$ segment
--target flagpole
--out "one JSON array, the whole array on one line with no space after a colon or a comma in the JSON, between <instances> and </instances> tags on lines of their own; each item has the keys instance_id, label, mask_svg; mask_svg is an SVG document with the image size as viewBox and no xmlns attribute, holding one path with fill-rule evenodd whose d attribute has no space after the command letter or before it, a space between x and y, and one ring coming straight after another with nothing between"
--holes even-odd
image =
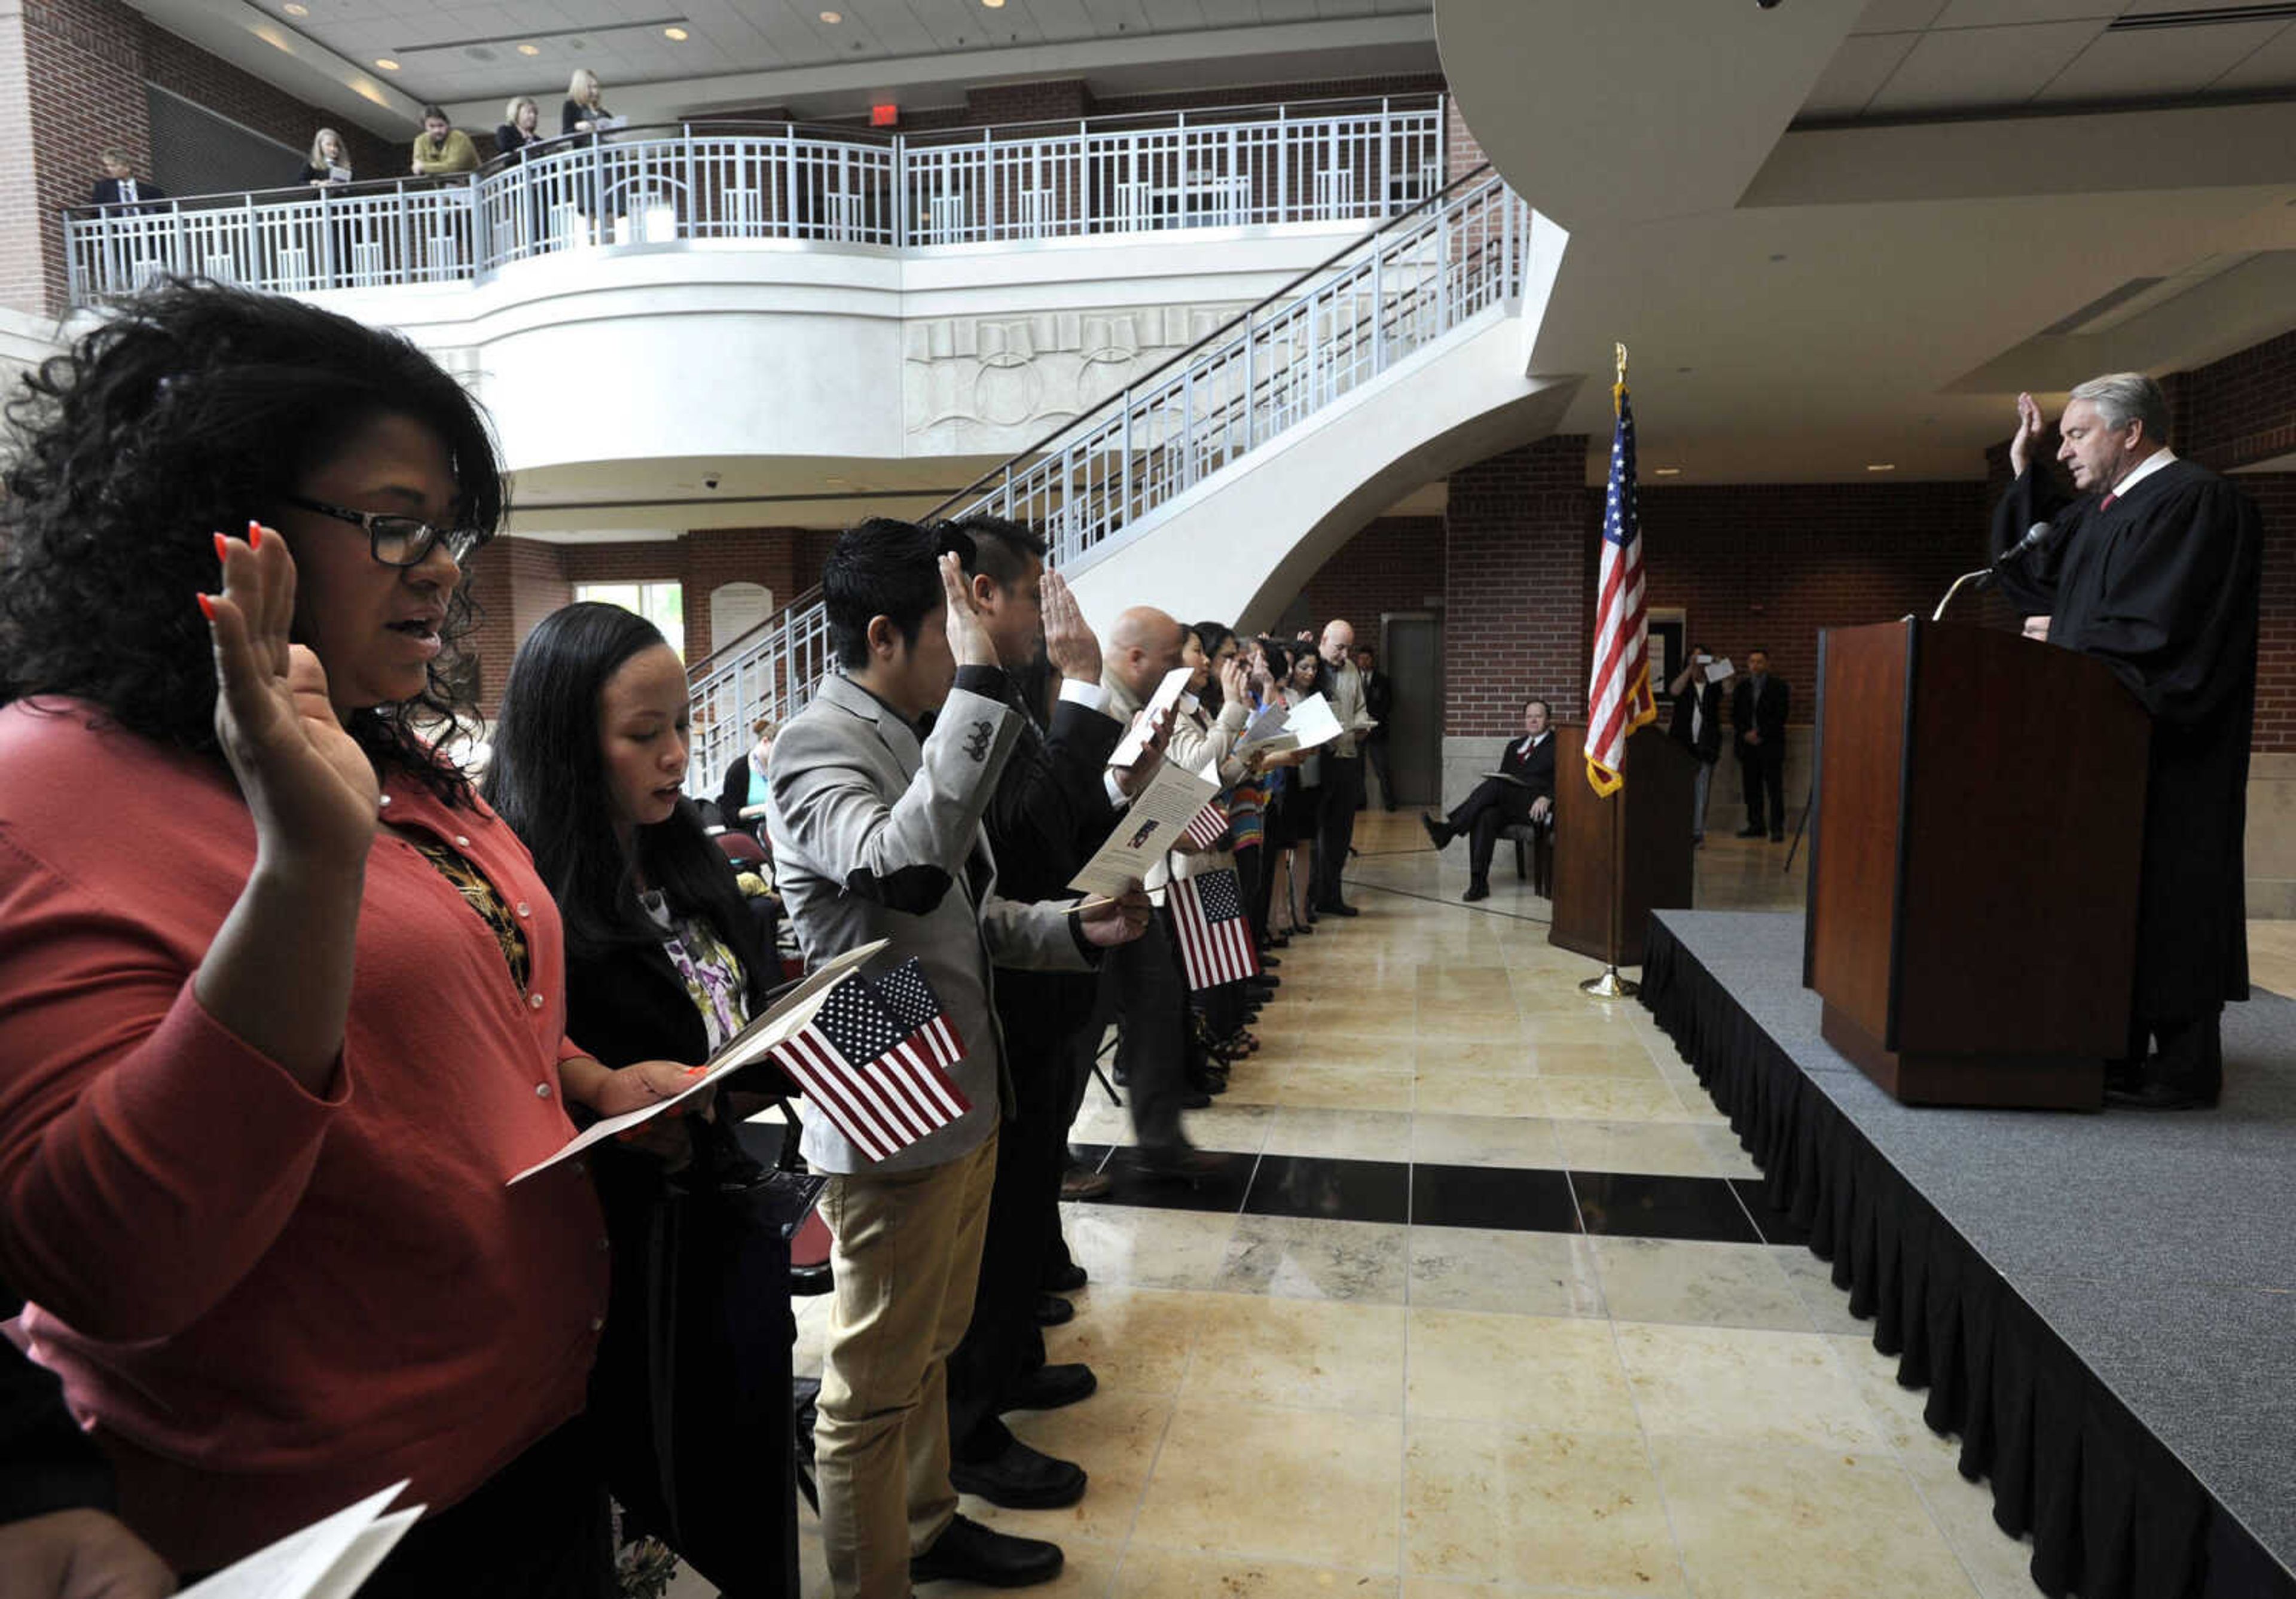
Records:
<instances>
[{"instance_id":1,"label":"flagpole","mask_svg":"<svg viewBox=\"0 0 2296 1599\"><path fill-rule=\"evenodd\" d=\"M1600 976L1583 980L1578 985L1581 992L1602 1000L1630 998L1639 994L1639 985L1620 975L1618 962L1623 943L1622 906L1624 890L1624 788L1620 785L1603 800L1613 808L1611 816L1612 840L1606 969ZM1628 350L1622 342L1614 344L1617 381L1614 390L1614 419L1622 403L1628 361ZM1620 771L1624 774L1625 749L1620 745Z\"/></svg>"}]
</instances>

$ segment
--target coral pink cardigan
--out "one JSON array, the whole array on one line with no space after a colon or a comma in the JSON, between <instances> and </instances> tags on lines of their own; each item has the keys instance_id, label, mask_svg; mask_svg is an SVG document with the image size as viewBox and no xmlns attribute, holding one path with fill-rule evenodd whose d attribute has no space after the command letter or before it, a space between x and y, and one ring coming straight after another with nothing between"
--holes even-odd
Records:
<instances>
[{"instance_id":1,"label":"coral pink cardigan","mask_svg":"<svg viewBox=\"0 0 2296 1599\"><path fill-rule=\"evenodd\" d=\"M404 779L387 784L390 822L441 835L483 871L529 931L529 991L517 990L495 937L432 865L388 830L374 843L366 872L345 1046L330 1086L317 1097L203 1012L190 980L253 864L253 821L222 767L95 724L84 704L0 707L0 1275L31 1303L17 1332L119 1466L124 1516L179 1569L211 1568L403 1476L414 1479L406 1501L449 1505L580 1409L608 1295L604 1228L586 1175L564 1168L507 1190L504 1181L571 1136L558 1072L567 1045L559 918L521 842L483 806L451 808Z\"/></svg>"}]
</instances>

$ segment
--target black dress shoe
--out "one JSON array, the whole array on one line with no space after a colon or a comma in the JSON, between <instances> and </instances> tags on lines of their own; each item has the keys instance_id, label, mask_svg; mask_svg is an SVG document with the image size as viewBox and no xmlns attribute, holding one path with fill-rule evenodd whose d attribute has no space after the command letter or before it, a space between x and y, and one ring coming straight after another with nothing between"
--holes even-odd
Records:
<instances>
[{"instance_id":1,"label":"black dress shoe","mask_svg":"<svg viewBox=\"0 0 2296 1599\"><path fill-rule=\"evenodd\" d=\"M2141 1091L2145 1082L2144 1057L2108 1060L2105 1065L2104 1086L2108 1095L2115 1093L2132 1094Z\"/></svg>"},{"instance_id":2,"label":"black dress shoe","mask_svg":"<svg viewBox=\"0 0 2296 1599\"><path fill-rule=\"evenodd\" d=\"M984 1462L951 1462L951 1486L1004 1508L1023 1510L1057 1509L1075 1505L1085 1494L1088 1476L1080 1466L1042 1453L1014 1439L1001 1455Z\"/></svg>"},{"instance_id":3,"label":"black dress shoe","mask_svg":"<svg viewBox=\"0 0 2296 1599\"><path fill-rule=\"evenodd\" d=\"M1281 986L1282 979L1272 973L1262 973L1250 977L1246 980L1248 986L1251 988L1271 991Z\"/></svg>"},{"instance_id":4,"label":"black dress shoe","mask_svg":"<svg viewBox=\"0 0 2296 1599\"><path fill-rule=\"evenodd\" d=\"M1423 813L1420 818L1423 827L1435 848L1439 850L1445 849L1455 835L1448 824Z\"/></svg>"},{"instance_id":5,"label":"black dress shoe","mask_svg":"<svg viewBox=\"0 0 2296 1599\"><path fill-rule=\"evenodd\" d=\"M1089 1366L1079 1362L1043 1365L1006 1390L998 1409L1050 1410L1077 1403L1097 1390L1096 1378Z\"/></svg>"},{"instance_id":6,"label":"black dress shoe","mask_svg":"<svg viewBox=\"0 0 2296 1599\"><path fill-rule=\"evenodd\" d=\"M1263 950L1259 955L1259 963L1264 969L1272 969L1279 967L1283 964L1282 961Z\"/></svg>"},{"instance_id":7,"label":"black dress shoe","mask_svg":"<svg viewBox=\"0 0 2296 1599\"><path fill-rule=\"evenodd\" d=\"M1207 1093L1193 1089L1184 1093L1180 1102L1185 1110L1196 1110L1209 1108L1211 1103L1211 1096Z\"/></svg>"},{"instance_id":8,"label":"black dress shoe","mask_svg":"<svg viewBox=\"0 0 2296 1599\"><path fill-rule=\"evenodd\" d=\"M1051 1327L1064 1324L1075 1317L1074 1305L1068 1300L1053 1293L1040 1292L1033 1296L1032 1318L1038 1327Z\"/></svg>"},{"instance_id":9,"label":"black dress shoe","mask_svg":"<svg viewBox=\"0 0 2296 1599\"><path fill-rule=\"evenodd\" d=\"M1346 918L1354 918L1361 914L1357 906L1336 901L1316 906L1319 913Z\"/></svg>"},{"instance_id":10,"label":"black dress shoe","mask_svg":"<svg viewBox=\"0 0 2296 1599\"><path fill-rule=\"evenodd\" d=\"M1059 1574L1063 1565L1063 1554L1057 1544L996 1532L960 1514L954 1517L929 1550L911 1556L910 1573L913 1583L954 1578L996 1587L1021 1587L1049 1581Z\"/></svg>"},{"instance_id":11,"label":"black dress shoe","mask_svg":"<svg viewBox=\"0 0 2296 1599\"><path fill-rule=\"evenodd\" d=\"M1055 1293L1069 1293L1083 1289L1089 1281L1087 1270L1079 1263L1072 1260L1062 1268L1046 1273L1040 1285L1046 1292Z\"/></svg>"},{"instance_id":12,"label":"black dress shoe","mask_svg":"<svg viewBox=\"0 0 2296 1599\"><path fill-rule=\"evenodd\" d=\"M1463 902L1472 903L1488 898L1491 893L1486 880L1472 880L1463 896Z\"/></svg>"},{"instance_id":13,"label":"black dress shoe","mask_svg":"<svg viewBox=\"0 0 2296 1599\"><path fill-rule=\"evenodd\" d=\"M2218 1102L2214 1095L2205 1096L2163 1082L2149 1081L2134 1089L2118 1089L2108 1086L2105 1095L2107 1108L2154 1111L2167 1111L2214 1107Z\"/></svg>"}]
</instances>

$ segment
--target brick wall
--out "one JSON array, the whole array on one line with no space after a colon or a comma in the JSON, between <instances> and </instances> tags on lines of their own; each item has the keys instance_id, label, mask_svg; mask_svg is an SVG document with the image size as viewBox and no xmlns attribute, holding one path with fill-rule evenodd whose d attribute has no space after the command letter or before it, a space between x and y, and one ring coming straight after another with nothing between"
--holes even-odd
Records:
<instances>
[{"instance_id":1,"label":"brick wall","mask_svg":"<svg viewBox=\"0 0 2296 1599\"><path fill-rule=\"evenodd\" d=\"M1382 613L1427 610L1431 595L1439 603L1445 599L1446 531L1442 517L1387 517L1374 520L1333 555L1303 586L1300 595L1308 613L1319 623L1338 618L1349 620L1361 641L1376 644Z\"/></svg>"},{"instance_id":2,"label":"brick wall","mask_svg":"<svg viewBox=\"0 0 2296 1599\"><path fill-rule=\"evenodd\" d=\"M1590 563L1594 554L1595 504L1585 486L1586 435L1557 435L1488 459L1450 476L1445 524L1446 735L1505 735L1518 726L1521 700L1531 693L1551 700L1559 717L1577 716L1584 710Z\"/></svg>"},{"instance_id":3,"label":"brick wall","mask_svg":"<svg viewBox=\"0 0 2296 1599\"><path fill-rule=\"evenodd\" d=\"M2251 749L2259 752L2296 752L2296 472L2243 475L2235 480L2259 502L2264 529L2264 542L2256 725Z\"/></svg>"},{"instance_id":4,"label":"brick wall","mask_svg":"<svg viewBox=\"0 0 2296 1599\"><path fill-rule=\"evenodd\" d=\"M299 102L159 28L119 0L22 0L20 17L0 26L0 129L19 134L12 87L22 84L22 124L0 192L0 218L9 240L0 250L0 304L58 314L65 306L66 278L60 210L86 201L102 147L118 146L129 153L140 176L150 176L152 157L147 81L303 151L320 125L334 126L347 138L357 169L377 176L396 174L403 164L400 152L340 119ZM280 174L283 184L293 178L291 163Z\"/></svg>"},{"instance_id":5,"label":"brick wall","mask_svg":"<svg viewBox=\"0 0 2296 1599\"><path fill-rule=\"evenodd\" d=\"M479 663L481 710L490 718L496 711L518 644L541 619L571 601L571 587L561 558L569 547L529 538L504 537L493 540L475 559L467 585L480 620L463 646Z\"/></svg>"}]
</instances>

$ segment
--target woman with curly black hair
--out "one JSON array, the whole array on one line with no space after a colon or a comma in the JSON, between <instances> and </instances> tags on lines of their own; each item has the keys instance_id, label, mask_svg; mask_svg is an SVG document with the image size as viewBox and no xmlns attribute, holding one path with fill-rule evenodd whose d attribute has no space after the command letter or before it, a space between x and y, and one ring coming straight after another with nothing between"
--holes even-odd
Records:
<instances>
[{"instance_id":1,"label":"woman with curly black hair","mask_svg":"<svg viewBox=\"0 0 2296 1599\"><path fill-rule=\"evenodd\" d=\"M0 1274L25 1294L29 1352L56 1372L119 1472L123 1517L180 1570L211 1569L401 1477L430 1512L363 1593L583 1595L608 1592L605 1500L579 1419L607 1289L603 1226L587 1177L572 1165L506 1186L570 1137L565 1085L584 1079L601 1111L647 1103L680 1076L664 1062L606 1074L567 1043L560 922L522 847L433 748L471 722L452 675L463 566L500 522L504 490L486 422L457 384L409 343L293 300L173 284L139 297L30 378L9 410L13 437L0 515Z\"/></svg>"}]
</instances>

